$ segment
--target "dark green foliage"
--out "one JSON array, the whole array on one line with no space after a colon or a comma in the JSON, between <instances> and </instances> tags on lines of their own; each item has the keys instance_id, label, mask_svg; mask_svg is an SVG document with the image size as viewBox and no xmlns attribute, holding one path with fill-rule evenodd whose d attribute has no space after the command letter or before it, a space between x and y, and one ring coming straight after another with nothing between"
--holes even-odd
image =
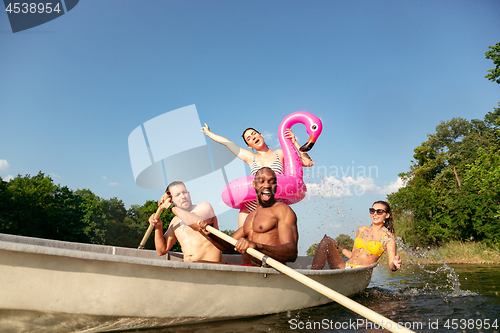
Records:
<instances>
[{"instance_id":1,"label":"dark green foliage","mask_svg":"<svg viewBox=\"0 0 500 333\"><path fill-rule=\"evenodd\" d=\"M495 82L500 84L500 42L493 46L489 46L490 51L489 49L485 54L485 58L493 60L493 61L496 66L496 67L487 71L491 72L484 77L488 78L491 81Z\"/></svg>"},{"instance_id":2,"label":"dark green foliage","mask_svg":"<svg viewBox=\"0 0 500 333\"><path fill-rule=\"evenodd\" d=\"M352 250L354 245L354 240L349 236L345 234L340 234L340 235L335 238L335 239L339 245L345 248L345 249ZM314 243L316 244L311 245L306 252L307 257L314 257L318 244L319 243ZM344 256L341 252L340 250L339 253L343 256Z\"/></svg>"},{"instance_id":3,"label":"dark green foliage","mask_svg":"<svg viewBox=\"0 0 500 333\"><path fill-rule=\"evenodd\" d=\"M0 232L18 235L60 240L137 248L149 225L148 218L158 209L157 201L148 201L142 206L134 205L128 211L121 200L114 198L108 200L100 198L87 189L72 191L65 186L55 185L50 177L41 172L35 176L18 176L8 182L0 180ZM165 231L174 215L164 211L161 216ZM146 245L147 249L154 249L154 235L151 236ZM181 251L180 246L177 242L171 250L176 251Z\"/></svg>"},{"instance_id":4,"label":"dark green foliage","mask_svg":"<svg viewBox=\"0 0 500 333\"><path fill-rule=\"evenodd\" d=\"M314 257L314 256L316 252L317 247L319 243L315 243L311 245L306 252L306 256L310 257Z\"/></svg>"},{"instance_id":5,"label":"dark green foliage","mask_svg":"<svg viewBox=\"0 0 500 333\"><path fill-rule=\"evenodd\" d=\"M488 113L483 120L468 121L461 118L455 118L436 127L436 133L428 135L428 140L415 149L415 155L409 172L400 174L406 185L395 193L389 195L388 199L395 216L395 228L397 235L402 237L405 242L420 245L436 245L453 240L467 240L484 241L491 244L500 244L500 238L500 125L500 108L496 108L493 112Z\"/></svg>"},{"instance_id":6,"label":"dark green foliage","mask_svg":"<svg viewBox=\"0 0 500 333\"><path fill-rule=\"evenodd\" d=\"M14 218L13 219L14 213L14 200L12 192L8 190L8 183L0 177L0 230L9 233L14 233L8 231L16 228Z\"/></svg>"},{"instance_id":7,"label":"dark green foliage","mask_svg":"<svg viewBox=\"0 0 500 333\"><path fill-rule=\"evenodd\" d=\"M227 230L222 230L222 232L230 236L232 236L233 233L234 235L235 230L231 230L225 229Z\"/></svg>"},{"instance_id":8,"label":"dark green foliage","mask_svg":"<svg viewBox=\"0 0 500 333\"><path fill-rule=\"evenodd\" d=\"M353 249L354 244L354 240L349 236L345 234L340 234L339 236L335 238L335 239L339 245L346 249L351 250ZM339 253L343 256L344 256L341 252L340 250Z\"/></svg>"},{"instance_id":9,"label":"dark green foliage","mask_svg":"<svg viewBox=\"0 0 500 333\"><path fill-rule=\"evenodd\" d=\"M126 228L127 232L121 232L117 233L115 238L117 243L121 246L130 247L137 247L149 226L148 218L155 213L158 207L157 201L149 200L142 206L136 205L132 205L128 211L123 223L123 227ZM166 232L171 220L175 215L172 213L164 210L160 217L163 223L163 232ZM144 248L153 250L155 248L154 243L154 233L152 233ZM177 241L170 251L182 252L180 245Z\"/></svg>"},{"instance_id":10,"label":"dark green foliage","mask_svg":"<svg viewBox=\"0 0 500 333\"><path fill-rule=\"evenodd\" d=\"M0 211L0 232L36 237L82 242L89 241L80 226L80 221L83 215L79 208L82 203L82 198L77 195L66 187L57 186L53 184L52 179L40 172L37 176L18 176L7 183L2 182L0 198L3 202Z\"/></svg>"}]
</instances>

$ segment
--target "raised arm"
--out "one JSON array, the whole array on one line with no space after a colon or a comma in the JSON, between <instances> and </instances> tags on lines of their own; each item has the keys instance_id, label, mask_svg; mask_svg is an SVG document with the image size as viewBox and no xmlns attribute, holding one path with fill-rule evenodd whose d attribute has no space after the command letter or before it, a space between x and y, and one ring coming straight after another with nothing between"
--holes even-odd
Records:
<instances>
[{"instance_id":1,"label":"raised arm","mask_svg":"<svg viewBox=\"0 0 500 333\"><path fill-rule=\"evenodd\" d=\"M396 245L393 237L391 235L390 238L388 242L387 243L387 248L388 264L391 270L395 271L401 267L402 262L401 258L397 255L396 254Z\"/></svg>"},{"instance_id":2,"label":"raised arm","mask_svg":"<svg viewBox=\"0 0 500 333\"><path fill-rule=\"evenodd\" d=\"M189 212L178 207L172 208L172 212L187 225L191 226L195 230L201 230L197 224L198 221L208 220L212 222L210 223L213 227L218 229L217 219L214 211L211 205L207 202L203 202L195 206L196 214Z\"/></svg>"},{"instance_id":3,"label":"raised arm","mask_svg":"<svg viewBox=\"0 0 500 333\"><path fill-rule=\"evenodd\" d=\"M216 142L225 146L236 156L245 162L250 165L252 163L253 153L249 151L238 146L238 145L224 137L217 135L210 131L209 127L205 122L205 126L201 130L203 133Z\"/></svg>"},{"instance_id":4,"label":"raised arm","mask_svg":"<svg viewBox=\"0 0 500 333\"><path fill-rule=\"evenodd\" d=\"M166 254L170 250L177 240L177 239L174 233L175 227L174 223L170 224L164 236L163 231L161 218L157 220L153 218L155 214L152 214L148 221L154 226L155 230L155 234L154 238L156 251L160 256Z\"/></svg>"},{"instance_id":5,"label":"raised arm","mask_svg":"<svg viewBox=\"0 0 500 333\"><path fill-rule=\"evenodd\" d=\"M292 129L287 129L285 132L285 138L289 138L292 142L298 153L301 158L301 162L303 167L310 167L314 165L314 162L306 152L304 152L300 151L300 146L296 140L295 136L291 130Z\"/></svg>"}]
</instances>

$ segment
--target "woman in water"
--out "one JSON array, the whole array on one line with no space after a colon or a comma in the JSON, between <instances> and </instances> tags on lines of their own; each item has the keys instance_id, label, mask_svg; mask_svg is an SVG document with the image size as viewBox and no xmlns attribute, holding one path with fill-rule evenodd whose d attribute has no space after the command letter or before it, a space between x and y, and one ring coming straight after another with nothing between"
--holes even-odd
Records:
<instances>
[{"instance_id":1,"label":"woman in water","mask_svg":"<svg viewBox=\"0 0 500 333\"><path fill-rule=\"evenodd\" d=\"M319 244L316 251L311 269L322 269L327 261L330 269L345 269L366 266L370 265L378 261L383 252L387 250L388 259L388 263L391 270L395 271L401 267L402 262L400 258L396 253L396 245L394 237L394 230L392 214L389 204L384 201L376 201L369 210L372 222L372 226L363 226L358 228L352 252L344 248L333 239L325 235ZM345 264L338 251L339 250L349 259Z\"/></svg>"},{"instance_id":2,"label":"woman in water","mask_svg":"<svg viewBox=\"0 0 500 333\"><path fill-rule=\"evenodd\" d=\"M233 142L221 136L212 133L206 123L202 130L208 137L217 142L224 145L236 156L248 164L253 175L262 167L266 166L271 168L275 173L284 174L283 159L284 161L282 149L272 150L268 147L264 140L263 135L253 128L248 128L244 131L242 136L248 148L255 149L256 153L240 147ZM314 163L308 154L299 150L300 146L297 142L295 136L291 130L287 129L285 133L285 138L290 138L299 154L301 161L303 167L311 167ZM238 227L242 226L247 216L251 211L255 210L257 206L256 201L251 201L244 204L240 211L238 218Z\"/></svg>"}]
</instances>

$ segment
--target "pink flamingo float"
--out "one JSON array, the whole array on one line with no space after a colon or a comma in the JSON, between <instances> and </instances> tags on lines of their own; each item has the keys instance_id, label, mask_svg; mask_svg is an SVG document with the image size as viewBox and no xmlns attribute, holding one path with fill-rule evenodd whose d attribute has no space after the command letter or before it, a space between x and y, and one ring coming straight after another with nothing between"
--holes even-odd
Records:
<instances>
[{"instance_id":1,"label":"pink flamingo float","mask_svg":"<svg viewBox=\"0 0 500 333\"><path fill-rule=\"evenodd\" d=\"M279 141L283 150L284 158L284 174L277 174L277 192L274 197L288 204L293 204L299 202L305 197L307 189L303 181L303 171L300 158L291 140L285 138L285 130L290 128L297 123L301 123L306 126L306 130L309 135L309 140L299 149L304 152L309 151L313 146L322 131L322 123L320 119L313 114L303 111L299 111L291 114L284 118L279 127ZM240 209L245 202L249 201L256 200L256 192L252 185L254 178L253 174L252 176L243 177L230 182L224 189L221 196L225 204L236 209Z\"/></svg>"}]
</instances>

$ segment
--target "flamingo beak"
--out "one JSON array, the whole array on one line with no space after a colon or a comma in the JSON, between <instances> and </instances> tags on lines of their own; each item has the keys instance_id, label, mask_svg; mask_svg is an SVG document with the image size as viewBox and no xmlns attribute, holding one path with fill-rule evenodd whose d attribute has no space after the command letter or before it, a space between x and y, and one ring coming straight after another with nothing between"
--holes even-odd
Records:
<instances>
[{"instance_id":1,"label":"flamingo beak","mask_svg":"<svg viewBox=\"0 0 500 333\"><path fill-rule=\"evenodd\" d=\"M311 135L308 141L302 146L301 146L299 150L302 152L306 152L310 150L311 150L315 143L316 139L317 138L312 135Z\"/></svg>"}]
</instances>

